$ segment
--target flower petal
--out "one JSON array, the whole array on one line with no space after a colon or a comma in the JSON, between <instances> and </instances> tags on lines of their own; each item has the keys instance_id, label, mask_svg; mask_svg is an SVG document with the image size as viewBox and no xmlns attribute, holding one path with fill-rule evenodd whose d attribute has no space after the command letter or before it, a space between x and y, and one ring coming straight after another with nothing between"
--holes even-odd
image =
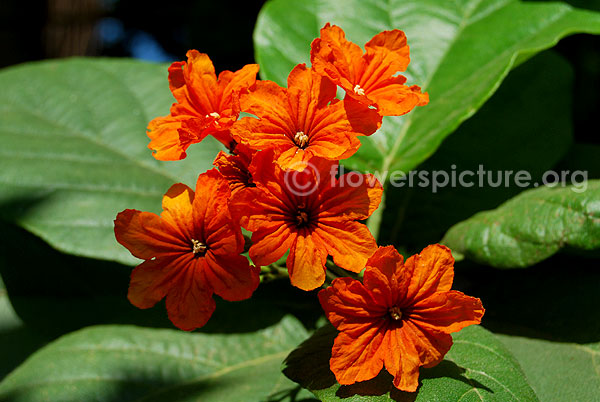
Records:
<instances>
[{"instance_id":1,"label":"flower petal","mask_svg":"<svg viewBox=\"0 0 600 402\"><path fill-rule=\"evenodd\" d=\"M389 329L385 336L385 340L382 347L386 352L384 356L384 364L387 371L394 376L394 386L399 389L405 391L412 392L416 391L418 384L420 362L417 350L410 335L405 331L399 328Z\"/></svg>"},{"instance_id":2,"label":"flower petal","mask_svg":"<svg viewBox=\"0 0 600 402\"><path fill-rule=\"evenodd\" d=\"M287 94L291 115L295 117L295 128L302 131L308 135L312 130L317 110L325 108L336 96L337 87L331 80L316 73L304 64L299 64L293 68L288 77L288 87Z\"/></svg>"},{"instance_id":3,"label":"flower petal","mask_svg":"<svg viewBox=\"0 0 600 402\"><path fill-rule=\"evenodd\" d=\"M236 154L228 154L222 151L221 150L213 162L213 163L219 170L219 171L227 181L230 187L232 195L238 191L250 186L253 187L255 186L252 180L252 176L248 169L251 161L251 157L249 153L241 152L238 153L237 150L244 148L239 144L236 149Z\"/></svg>"},{"instance_id":4,"label":"flower petal","mask_svg":"<svg viewBox=\"0 0 600 402\"><path fill-rule=\"evenodd\" d=\"M263 191L263 196L257 199L255 203L249 202L248 205L254 215L259 215L269 221L278 219L289 210L293 210L297 207L295 197L290 193L291 185L290 179L303 176L302 173L292 172L285 172L274 162L275 154L274 149L269 149L264 151L259 152L255 155L249 168L256 186ZM256 229L247 228L252 231Z\"/></svg>"},{"instance_id":5,"label":"flower petal","mask_svg":"<svg viewBox=\"0 0 600 402\"><path fill-rule=\"evenodd\" d=\"M386 315L388 306L378 303L371 292L357 280L351 278L343 277L334 279L330 287L321 290L318 295L320 303L328 319L338 330L343 331L356 328L357 325L361 325L372 321L376 321Z\"/></svg>"},{"instance_id":6,"label":"flower petal","mask_svg":"<svg viewBox=\"0 0 600 402\"><path fill-rule=\"evenodd\" d=\"M222 112L231 108L232 114L239 114L240 108L238 96L240 92L244 91L256 83L256 76L259 70L259 64L248 64L241 69L235 72L228 71L224 71L219 74L218 81L219 85L222 89L222 94L220 102L219 109Z\"/></svg>"},{"instance_id":7,"label":"flower petal","mask_svg":"<svg viewBox=\"0 0 600 402\"><path fill-rule=\"evenodd\" d=\"M190 145L199 143L210 134L212 134L218 130L216 126L216 118L209 116L200 116L181 120L181 128L178 129L179 139L179 143L182 148L186 150Z\"/></svg>"},{"instance_id":8,"label":"flower petal","mask_svg":"<svg viewBox=\"0 0 600 402\"><path fill-rule=\"evenodd\" d=\"M291 130L285 121L278 121L277 115L271 115L270 119L258 119L251 117L244 117L232 126L231 132L234 139L254 150L263 150L273 148L279 150L286 150L295 146L291 138L292 137Z\"/></svg>"},{"instance_id":9,"label":"flower petal","mask_svg":"<svg viewBox=\"0 0 600 402\"><path fill-rule=\"evenodd\" d=\"M240 101L242 110L260 118L245 117L232 126L231 131L234 138L239 142L255 150L267 149L272 145L293 144L292 139L296 132L295 122L292 118L286 90L275 83L270 81L257 81L253 90L246 94L241 96Z\"/></svg>"},{"instance_id":10,"label":"flower petal","mask_svg":"<svg viewBox=\"0 0 600 402\"><path fill-rule=\"evenodd\" d=\"M468 296L458 291L449 291L436 293L420 301L411 307L408 313L410 320L420 327L434 328L440 331L448 333L456 332L467 326L480 323L485 310L483 307L480 299Z\"/></svg>"},{"instance_id":11,"label":"flower petal","mask_svg":"<svg viewBox=\"0 0 600 402\"><path fill-rule=\"evenodd\" d=\"M185 105L190 104L192 109L202 116L218 110L218 99L219 95L217 81L213 64L208 55L194 50L189 50L186 55L188 59L181 72L169 69L169 79L174 97L177 99L178 103ZM183 82L186 84L176 88L176 84L181 84Z\"/></svg>"},{"instance_id":12,"label":"flower petal","mask_svg":"<svg viewBox=\"0 0 600 402\"><path fill-rule=\"evenodd\" d=\"M422 250L419 254L411 256L406 262L404 266L405 271L402 275L408 283L405 302L413 304L438 292L449 291L452 285L454 274L453 266L454 262L451 252L447 247L437 244L429 246Z\"/></svg>"},{"instance_id":13,"label":"flower petal","mask_svg":"<svg viewBox=\"0 0 600 402\"><path fill-rule=\"evenodd\" d=\"M364 135L370 135L380 128L382 123L382 118L380 114L377 110L371 108L360 102L358 102L350 97L344 99L343 104L346 116L354 132Z\"/></svg>"},{"instance_id":14,"label":"flower petal","mask_svg":"<svg viewBox=\"0 0 600 402\"><path fill-rule=\"evenodd\" d=\"M343 88L353 90L353 84L357 78L357 63L362 57L363 51L358 45L346 40L344 31L338 26L327 23L320 31L320 37L314 40L311 45L311 63L314 69L320 74L327 76Z\"/></svg>"},{"instance_id":15,"label":"flower petal","mask_svg":"<svg viewBox=\"0 0 600 402\"><path fill-rule=\"evenodd\" d=\"M325 280L325 264L327 255L320 247L315 244L314 240L306 229L298 233L291 247L286 263L292 285L307 291L312 290L322 285Z\"/></svg>"},{"instance_id":16,"label":"flower petal","mask_svg":"<svg viewBox=\"0 0 600 402\"><path fill-rule=\"evenodd\" d=\"M278 223L265 226L260 226L252 235L252 245L249 251L249 255L253 262L258 265L268 265L277 261L290 249L295 240L297 235L295 231L291 231L288 225Z\"/></svg>"},{"instance_id":17,"label":"flower petal","mask_svg":"<svg viewBox=\"0 0 600 402\"><path fill-rule=\"evenodd\" d=\"M365 45L366 52L365 57L369 64L373 64L379 69L375 70L367 70L362 74L374 76L375 80L378 76L386 78L394 75L399 71L405 71L410 63L409 50L405 33L397 29L388 31L384 31L377 34L368 42Z\"/></svg>"},{"instance_id":18,"label":"flower petal","mask_svg":"<svg viewBox=\"0 0 600 402\"><path fill-rule=\"evenodd\" d=\"M322 242L328 254L332 256L335 264L344 269L354 272L359 272L364 268L367 261L377 248L376 242L366 225L353 221L339 221L334 218L332 219L319 219L317 226L314 230L314 237Z\"/></svg>"},{"instance_id":19,"label":"flower petal","mask_svg":"<svg viewBox=\"0 0 600 402\"><path fill-rule=\"evenodd\" d=\"M182 130L182 122L191 117L189 116L180 115L178 116L170 116L154 118L149 124L147 134L151 140L147 147L153 151L153 156L158 160L180 160L185 158L187 146L181 143L179 130Z\"/></svg>"},{"instance_id":20,"label":"flower petal","mask_svg":"<svg viewBox=\"0 0 600 402\"><path fill-rule=\"evenodd\" d=\"M356 132L349 119L352 118L356 124L356 117L347 115L347 110L344 108L345 102L332 102L329 106L319 109L314 112L313 120L310 122L311 126L302 131L308 135L308 142L307 151L311 151L312 155L332 160L344 159L354 154L360 146L360 142L356 137L365 133L360 132ZM370 127L369 122L364 125L358 125L359 128ZM372 117L372 115L367 115L366 119Z\"/></svg>"},{"instance_id":21,"label":"flower petal","mask_svg":"<svg viewBox=\"0 0 600 402\"><path fill-rule=\"evenodd\" d=\"M305 169L313 154L312 150L306 149L302 149L295 145L289 143L289 145L271 148L277 151L278 156L275 161L283 170L292 170L301 171Z\"/></svg>"},{"instance_id":22,"label":"flower petal","mask_svg":"<svg viewBox=\"0 0 600 402\"><path fill-rule=\"evenodd\" d=\"M146 261L135 268L132 272L128 292L128 298L132 304L139 308L144 309L152 307L166 295L174 284L177 278L187 267L191 261L191 257L181 255L177 257L161 258Z\"/></svg>"},{"instance_id":23,"label":"flower petal","mask_svg":"<svg viewBox=\"0 0 600 402\"><path fill-rule=\"evenodd\" d=\"M193 238L194 228L194 222L192 219L192 203L194 199L194 191L186 185L181 183L178 183L171 186L167 192L163 197L162 204L163 211L161 214L161 218L178 232L183 239L189 239Z\"/></svg>"},{"instance_id":24,"label":"flower petal","mask_svg":"<svg viewBox=\"0 0 600 402\"><path fill-rule=\"evenodd\" d=\"M260 268L250 265L246 257L239 255L218 256L208 252L206 256L207 267L204 271L205 281L211 284L215 293L224 299L230 301L236 301L248 299L256 289L259 283L259 276Z\"/></svg>"},{"instance_id":25,"label":"flower petal","mask_svg":"<svg viewBox=\"0 0 600 402\"><path fill-rule=\"evenodd\" d=\"M205 241L209 248L213 249L213 253L221 255L232 254L240 254L243 250L244 242L240 227L234 221L229 211L228 201L231 193L227 181L215 168L199 175L196 185L196 195L193 201L193 214L196 225L194 235L196 240Z\"/></svg>"},{"instance_id":26,"label":"flower petal","mask_svg":"<svg viewBox=\"0 0 600 402\"><path fill-rule=\"evenodd\" d=\"M368 96L377 106L379 113L384 116L398 116L403 115L409 112L417 106L423 106L429 103L429 97L427 93L422 93L420 87L415 85L409 87L403 84L405 80L403 76L399 76L384 80L379 82L369 90Z\"/></svg>"},{"instance_id":27,"label":"flower petal","mask_svg":"<svg viewBox=\"0 0 600 402\"><path fill-rule=\"evenodd\" d=\"M142 259L150 259L162 255L183 252L188 249L186 241L176 229L165 223L156 214L129 209L119 213L114 222L115 226L114 230L117 241L124 246L136 257Z\"/></svg>"},{"instance_id":28,"label":"flower petal","mask_svg":"<svg viewBox=\"0 0 600 402\"><path fill-rule=\"evenodd\" d=\"M404 321L402 326L386 333L386 348L390 353L386 356L385 363L386 368L390 374L394 375L394 386L402 391L413 392L418 388L419 366L431 367L439 363L450 348L452 344L452 339L450 335L434 331L423 331L416 327L409 321Z\"/></svg>"},{"instance_id":29,"label":"flower petal","mask_svg":"<svg viewBox=\"0 0 600 402\"><path fill-rule=\"evenodd\" d=\"M203 272L206 268L206 262L203 258L193 259L191 264L181 273L174 284L169 289L166 300L166 305L169 318L175 326L183 330L188 331L201 327L206 324L215 309L215 303L212 297L213 289L203 281Z\"/></svg>"},{"instance_id":30,"label":"flower petal","mask_svg":"<svg viewBox=\"0 0 600 402\"><path fill-rule=\"evenodd\" d=\"M372 294L379 304L389 307L396 305L398 296L398 289L396 277L394 273L402 268L403 262L403 258L393 246L387 246L385 247L379 247L366 263L366 267L363 278L363 282L365 286Z\"/></svg>"},{"instance_id":31,"label":"flower petal","mask_svg":"<svg viewBox=\"0 0 600 402\"><path fill-rule=\"evenodd\" d=\"M369 380L377 376L383 367L383 362L385 351L382 347L384 339L386 322L381 319L378 323L364 324L353 337L347 332L340 333L335 339L330 360L330 367L338 382L343 385L348 385L356 382Z\"/></svg>"},{"instance_id":32,"label":"flower petal","mask_svg":"<svg viewBox=\"0 0 600 402\"><path fill-rule=\"evenodd\" d=\"M363 175L355 172L351 172L343 175L338 179L332 178L334 184L327 187L323 187L319 196L321 203L318 210L319 216L325 218L337 216L343 216L344 218L362 220L366 219L378 208L382 198L383 190L382 186L375 176L368 174Z\"/></svg>"}]
</instances>

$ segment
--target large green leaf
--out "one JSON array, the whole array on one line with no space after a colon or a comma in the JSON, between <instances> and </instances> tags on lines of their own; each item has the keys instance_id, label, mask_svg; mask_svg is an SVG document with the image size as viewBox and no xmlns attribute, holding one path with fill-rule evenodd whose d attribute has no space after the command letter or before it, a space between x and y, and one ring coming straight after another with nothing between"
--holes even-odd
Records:
<instances>
[{"instance_id":1,"label":"large green leaf","mask_svg":"<svg viewBox=\"0 0 600 402\"><path fill-rule=\"evenodd\" d=\"M552 46L563 36L577 32L600 33L600 13L576 9L563 3L523 2L516 0L473 0L451 1L427 0L311 0L302 2L291 0L270 0L259 15L254 37L257 61L261 64L261 77L283 84L290 70L295 64L309 61L310 41L319 35L319 29L327 22L338 24L345 30L349 39L362 45L378 32L386 29L399 28L406 32L411 50L411 63L407 72L409 83L423 86L430 94L430 104L400 118L388 118L379 132L365 139L358 153L346 163L352 168L371 171L411 170L433 153L443 139L463 121L474 113L497 88L512 66L539 51Z\"/></svg>"},{"instance_id":2,"label":"large green leaf","mask_svg":"<svg viewBox=\"0 0 600 402\"><path fill-rule=\"evenodd\" d=\"M499 89L473 117L463 123L418 170L429 173L431 178L435 171L451 174L453 170L458 178L464 172L477 172L480 166L486 171L492 172L491 177L480 181L477 176L467 176L469 183L434 188L431 184L421 188L417 179L409 189L405 183L401 189L390 186L386 189L386 217L381 232L390 236L387 242L399 244L417 252L429 244L439 241L450 227L480 211L498 207L501 203L519 194L523 189L517 186L512 179L498 186L497 175L509 171L527 171L534 181L540 181L545 171L551 169L568 151L572 141L571 114L572 71L568 63L553 51L545 51L513 70Z\"/></svg>"},{"instance_id":3,"label":"large green leaf","mask_svg":"<svg viewBox=\"0 0 600 402\"><path fill-rule=\"evenodd\" d=\"M563 343L509 336L499 336L500 339L516 358L524 371L532 387L543 402L581 401L594 401L600 399L600 343L584 344Z\"/></svg>"},{"instance_id":4,"label":"large green leaf","mask_svg":"<svg viewBox=\"0 0 600 402\"><path fill-rule=\"evenodd\" d=\"M62 251L95 258L110 259L131 264L136 260L114 240L113 221L118 212L127 208L155 211L159 210L162 195L175 181L193 185L198 174L209 168L220 146L212 138L191 150L187 159L179 162L157 162L147 147L146 127L151 118L168 114L173 99L168 87L166 66L126 60L99 60L74 59L30 64L7 69L0 73L0 140L3 145L0 154L0 213L4 218L18 223Z\"/></svg>"},{"instance_id":5,"label":"large green leaf","mask_svg":"<svg viewBox=\"0 0 600 402\"><path fill-rule=\"evenodd\" d=\"M36 353L0 383L0 400L7 401L142 401L263 401L270 398L283 400L285 395L295 392L295 385L283 377L280 370L281 362L289 351L308 335L303 326L292 317L286 317L277 325L255 333L240 335L219 335L191 334L173 330L150 329L128 326L106 326L92 327L64 336Z\"/></svg>"},{"instance_id":6,"label":"large green leaf","mask_svg":"<svg viewBox=\"0 0 600 402\"><path fill-rule=\"evenodd\" d=\"M566 246L590 250L600 247L600 180L594 180L566 187L542 187L526 191L505 203L495 210L481 212L451 228L441 241L452 249L478 262L498 267L524 267L532 265L547 258Z\"/></svg>"},{"instance_id":7,"label":"large green leaf","mask_svg":"<svg viewBox=\"0 0 600 402\"><path fill-rule=\"evenodd\" d=\"M517 362L501 343L489 332L478 326L468 327L453 335L454 345L440 364L432 369L421 369L420 384L416 394L399 391L393 387L392 378L384 369L375 379L348 386L340 386L329 368L329 360L334 338L338 332L329 325L320 329L310 338L288 356L284 373L290 378L307 388L323 401L339 401L358 402L399 400L406 401L537 401L536 396L528 384Z\"/></svg>"}]
</instances>

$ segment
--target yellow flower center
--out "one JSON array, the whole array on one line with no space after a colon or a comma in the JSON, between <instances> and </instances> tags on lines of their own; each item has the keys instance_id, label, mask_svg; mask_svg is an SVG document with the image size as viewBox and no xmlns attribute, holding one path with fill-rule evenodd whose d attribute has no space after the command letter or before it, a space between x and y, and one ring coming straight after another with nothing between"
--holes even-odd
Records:
<instances>
[{"instance_id":1,"label":"yellow flower center","mask_svg":"<svg viewBox=\"0 0 600 402\"><path fill-rule=\"evenodd\" d=\"M211 112L208 116L207 114L207 117L210 116L216 119L219 119L220 117L219 113L215 112Z\"/></svg>"},{"instance_id":2,"label":"yellow flower center","mask_svg":"<svg viewBox=\"0 0 600 402\"><path fill-rule=\"evenodd\" d=\"M192 250L193 254L198 256L202 256L206 253L207 247L207 245L198 240L192 239Z\"/></svg>"},{"instance_id":3,"label":"yellow flower center","mask_svg":"<svg viewBox=\"0 0 600 402\"><path fill-rule=\"evenodd\" d=\"M294 138L294 142L298 145L297 146L301 148L305 148L307 144L309 139L308 136L301 131L299 131L295 134Z\"/></svg>"}]
</instances>

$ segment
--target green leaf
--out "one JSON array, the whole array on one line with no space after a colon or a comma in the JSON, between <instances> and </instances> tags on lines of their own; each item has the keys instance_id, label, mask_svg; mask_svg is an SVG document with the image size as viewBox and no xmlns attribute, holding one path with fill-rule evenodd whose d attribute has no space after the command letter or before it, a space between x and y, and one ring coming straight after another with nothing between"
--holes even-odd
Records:
<instances>
[{"instance_id":1,"label":"green leaf","mask_svg":"<svg viewBox=\"0 0 600 402\"><path fill-rule=\"evenodd\" d=\"M444 139L463 121L472 115L491 96L518 58L522 61L539 51L551 47L562 37L577 32L600 33L600 13L576 9L563 3L523 2L516 0L468 0L457 2L430 0L313 0L300 2L291 0L272 0L261 10L254 35L256 57L261 66L261 77L283 84L290 70L295 64L309 61L310 42L319 35L319 28L328 22L342 26L350 40L362 45L378 32L388 29L399 28L406 32L411 50L411 63L407 71L408 83L420 85L430 93L430 104L399 118L387 118L380 132L365 138L359 152L345 163L352 168L365 171L409 171L431 155Z\"/></svg>"},{"instance_id":2,"label":"green leaf","mask_svg":"<svg viewBox=\"0 0 600 402\"><path fill-rule=\"evenodd\" d=\"M600 343L586 344L560 343L541 340L510 336L499 336L499 338L518 360L532 387L543 402L582 401L595 401L600 397Z\"/></svg>"},{"instance_id":3,"label":"green leaf","mask_svg":"<svg viewBox=\"0 0 600 402\"><path fill-rule=\"evenodd\" d=\"M572 102L572 71L568 62L553 51L544 51L511 72L498 90L474 116L462 124L453 135L447 138L434 155L418 168L418 172L428 172L430 179L436 170L460 178L463 172L477 172L481 167L492 174L480 180L477 176L466 176L472 186L462 185L455 179L456 185L451 184L435 188L430 184L426 187L420 187L421 180L416 179L411 187L407 188L407 179L399 189L392 186L387 187L386 218L381 232L390 235L389 243L402 245L417 252L429 244L439 241L450 227L480 211L494 208L523 191L513 180L515 172L523 170L531 174L532 182L541 181L543 174L554 166L567 152L572 141L572 122L570 110ZM498 185L497 175L509 171L514 172L509 180Z\"/></svg>"},{"instance_id":4,"label":"green leaf","mask_svg":"<svg viewBox=\"0 0 600 402\"><path fill-rule=\"evenodd\" d=\"M3 145L0 154L0 213L2 217L18 224L41 237L57 249L73 254L134 264L135 260L126 249L116 243L113 231L113 220L119 211L129 208L151 211L160 210L162 196L173 183L182 182L194 186L197 175L209 168L220 147L217 141L210 138L200 146L193 148L187 159L177 162L160 162L155 160L147 147L146 126L151 119L169 113L169 107L173 100L168 87L166 66L128 60L73 59L24 65L0 71L0 121L0 140Z\"/></svg>"},{"instance_id":5,"label":"green leaf","mask_svg":"<svg viewBox=\"0 0 600 402\"><path fill-rule=\"evenodd\" d=\"M320 329L310 338L288 356L285 363L284 373L290 378L307 388L323 401L341 401L356 402L400 400L405 401L468 401L472 400L489 401L537 401L535 394L528 384L516 361L501 343L489 332L478 326L468 327L453 335L454 345L440 364L432 369L421 369L420 386L416 394L399 391L393 387L392 381L393 377L383 370L375 379L343 387L337 383L333 374L329 369L329 360L334 338L338 332L329 325Z\"/></svg>"},{"instance_id":6,"label":"green leaf","mask_svg":"<svg viewBox=\"0 0 600 402\"><path fill-rule=\"evenodd\" d=\"M253 401L266 400L270 397L276 400L283 399L285 395L299 391L280 372L281 362L289 351L308 335L303 326L292 317L286 317L280 323L259 332L241 335L221 335L191 334L173 330L151 329L128 326L103 326L87 328L65 336L37 352L0 384L0 400L39 401L122 401L126 400L147 401Z\"/></svg>"},{"instance_id":7,"label":"green leaf","mask_svg":"<svg viewBox=\"0 0 600 402\"><path fill-rule=\"evenodd\" d=\"M442 243L471 259L484 264L505 268L530 266L547 258L566 246L590 250L600 247L600 181L594 180L566 187L542 187L526 191L505 203L495 210L481 212L451 228L443 238Z\"/></svg>"}]
</instances>

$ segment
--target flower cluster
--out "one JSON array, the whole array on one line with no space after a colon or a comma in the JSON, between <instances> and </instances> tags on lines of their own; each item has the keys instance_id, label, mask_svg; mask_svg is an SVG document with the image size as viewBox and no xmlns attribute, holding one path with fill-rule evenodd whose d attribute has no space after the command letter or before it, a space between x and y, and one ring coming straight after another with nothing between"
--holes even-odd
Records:
<instances>
[{"instance_id":1,"label":"flower cluster","mask_svg":"<svg viewBox=\"0 0 600 402\"><path fill-rule=\"evenodd\" d=\"M199 175L195 192L183 184L174 184L164 196L161 216L131 209L119 213L115 221L115 236L133 255L145 261L132 271L128 299L139 308L149 308L165 297L169 317L176 326L187 331L203 326L214 312L213 292L229 302L249 298L258 286L260 267L275 263L285 257L291 284L306 291L324 286L329 255L336 266L359 275L366 268L363 283L351 278L337 278L318 296L329 319L340 332L333 349L330 367L342 385L373 378L384 367L395 376L394 384L400 389L415 390L418 379L418 367L438 364L451 345L450 332L480 321L483 311L480 301L450 290L453 269L450 252L441 246L432 246L405 263L392 247L378 249L375 239L363 223L379 206L384 188L373 175L364 175L360 186L344 186L344 177L337 177L338 162L353 155L361 145L358 137L373 135L381 125L383 116L401 115L428 103L428 95L415 86L405 86L406 78L399 74L409 65L409 50L404 33L398 30L380 32L367 42L364 50L347 40L341 28L327 23L311 46L311 68L300 63L289 74L286 89L271 81L256 80L258 65L248 65L236 72L224 71L217 77L209 56L190 49L186 62L174 62L169 69L169 82L175 101L168 116L156 118L148 124L149 147L157 160L179 160L185 158L188 147L212 135L229 150L216 155L213 169ZM251 239L243 239L241 227L252 233ZM339 87L346 93L341 100L337 95Z\"/></svg>"}]
</instances>

